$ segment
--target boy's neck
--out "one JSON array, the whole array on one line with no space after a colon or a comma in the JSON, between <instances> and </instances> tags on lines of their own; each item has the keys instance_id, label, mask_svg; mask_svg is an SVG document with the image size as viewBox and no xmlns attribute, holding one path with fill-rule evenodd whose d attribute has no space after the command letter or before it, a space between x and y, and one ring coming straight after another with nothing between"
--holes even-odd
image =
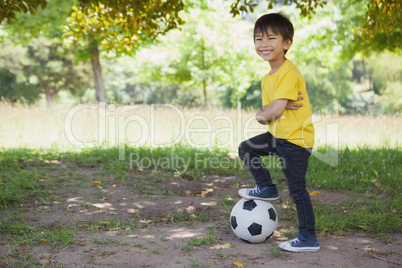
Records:
<instances>
[{"instance_id":1,"label":"boy's neck","mask_svg":"<svg viewBox=\"0 0 402 268\"><path fill-rule=\"evenodd\" d=\"M273 61L269 61L269 62L271 69L270 75L275 74L273 73L277 72L287 59L285 56L283 58Z\"/></svg>"}]
</instances>

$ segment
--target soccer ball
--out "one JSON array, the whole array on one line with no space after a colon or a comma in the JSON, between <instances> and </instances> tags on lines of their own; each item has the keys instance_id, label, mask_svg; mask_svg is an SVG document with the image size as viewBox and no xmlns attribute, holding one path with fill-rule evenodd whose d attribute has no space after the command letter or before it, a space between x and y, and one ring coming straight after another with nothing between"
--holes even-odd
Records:
<instances>
[{"instance_id":1,"label":"soccer ball","mask_svg":"<svg viewBox=\"0 0 402 268\"><path fill-rule=\"evenodd\" d=\"M245 241L251 243L259 243L263 242L272 236L278 224L278 220L276 211L272 204L268 202L259 200L248 200L243 198L234 206L231 212L230 219L231 227L236 236Z\"/></svg>"}]
</instances>

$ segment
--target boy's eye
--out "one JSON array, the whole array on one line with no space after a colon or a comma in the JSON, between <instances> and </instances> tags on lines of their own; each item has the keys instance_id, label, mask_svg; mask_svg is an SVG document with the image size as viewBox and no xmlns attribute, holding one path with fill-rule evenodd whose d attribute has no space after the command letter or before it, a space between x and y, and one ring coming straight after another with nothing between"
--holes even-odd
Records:
<instances>
[{"instance_id":1,"label":"boy's eye","mask_svg":"<svg viewBox=\"0 0 402 268\"><path fill-rule=\"evenodd\" d=\"M274 40L275 38L274 37L270 37L269 40Z\"/></svg>"}]
</instances>

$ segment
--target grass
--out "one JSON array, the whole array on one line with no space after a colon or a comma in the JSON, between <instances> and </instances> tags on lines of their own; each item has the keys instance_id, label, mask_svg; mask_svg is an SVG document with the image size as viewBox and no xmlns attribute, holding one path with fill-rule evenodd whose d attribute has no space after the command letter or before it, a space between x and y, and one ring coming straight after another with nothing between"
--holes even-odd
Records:
<instances>
[{"instance_id":1,"label":"grass","mask_svg":"<svg viewBox=\"0 0 402 268\"><path fill-rule=\"evenodd\" d=\"M353 149L346 148L338 152L338 166L334 167L325 165L313 158L309 163L309 179L310 187L344 191L344 190L372 195L372 197L380 196L384 195L390 198L396 198L400 199L402 177L401 176L402 172L402 154L399 148L382 148L374 149L367 147L361 147Z\"/></svg>"},{"instance_id":2,"label":"grass","mask_svg":"<svg viewBox=\"0 0 402 268\"><path fill-rule=\"evenodd\" d=\"M118 158L119 150L98 148L85 150L81 152L64 152L51 149L33 150L29 148L11 149L1 149L0 154L0 208L5 209L16 206L35 199L45 211L51 211L49 204L58 199L57 189L61 187L81 186L83 177L70 175L77 169L92 170L90 180L98 179L106 186L111 176L121 183L131 184L124 180L132 170L141 168L150 171L132 183L144 194L175 195L171 192L155 192L155 185L165 182L158 173L164 172L183 179L202 180L204 175L209 174L231 176L250 177L238 159L230 157L230 151L225 149L197 149L182 145L171 148L127 147L125 152L138 153L144 159L148 158L151 165L145 168L138 165L133 166L129 161L122 161ZM338 151L339 162L337 167L327 166L314 157L310 160L307 178L309 188L333 190L348 193L352 196L357 195L370 201L349 201L335 206L318 202L316 210L318 231L324 233L342 233L353 230L359 230L371 233L389 233L400 231L402 206L401 199L401 173L402 154L398 148L381 148L377 149L363 147L352 149L347 148ZM175 221L187 225L195 221L210 221L211 219L207 214L193 215L178 213L171 218L164 221ZM133 223L124 225L118 221L111 221L107 223L88 223L86 229L99 230L103 228L116 229L139 228ZM180 174L177 174L178 167L156 165L158 159L174 159L179 156L187 159L187 163ZM271 170L280 187L287 187L280 168L274 166ZM283 214L281 219L296 220L291 211ZM233 203L230 198L221 202L227 207ZM103 193L99 188L95 196L102 199ZM144 219L148 226L155 219ZM205 156L202 162L197 158L197 154ZM272 158L265 158L266 163L275 162ZM60 170L61 164L66 165L67 169ZM219 161L224 164L218 166Z\"/></svg>"},{"instance_id":3,"label":"grass","mask_svg":"<svg viewBox=\"0 0 402 268\"><path fill-rule=\"evenodd\" d=\"M346 231L354 230L363 231L372 234L381 234L401 231L401 220L402 202L400 199L396 200L388 200L358 201L351 200L342 202L340 205L334 206L323 204L319 202L316 206L317 224L321 234L323 235L327 233L331 234L344 235Z\"/></svg>"},{"instance_id":4,"label":"grass","mask_svg":"<svg viewBox=\"0 0 402 268\"><path fill-rule=\"evenodd\" d=\"M56 247L65 247L71 245L75 240L75 233L77 229L75 226L69 227L59 225L53 226L47 226L43 228L31 228L27 226L24 228L13 229L12 223L10 228L9 224L2 222L1 230L9 234L5 239L12 241L14 246L34 246L47 243L51 244Z\"/></svg>"},{"instance_id":5,"label":"grass","mask_svg":"<svg viewBox=\"0 0 402 268\"><path fill-rule=\"evenodd\" d=\"M64 201L59 190L73 192L77 189L87 189L83 194L100 201L105 198L104 189L118 185L135 189L142 195L157 196L163 199L181 194L174 190L161 187L171 180L205 181L208 176L235 176L239 178L230 182L229 188L239 188L243 179L250 179L250 175L234 153L241 135L235 131L228 146L220 146L227 140L229 132L213 132L229 126L223 121L213 121L215 116L226 114L233 118L233 125L237 125L237 110L225 111L184 109L186 122L194 116L204 114L212 121L211 133L201 134L185 133L184 142L168 147L133 143L117 148L106 142L96 147L78 150L59 138L65 135L63 121L67 110L57 109L44 115L42 109L1 107L9 112L0 114L0 142L3 146L0 150L0 230L4 243L15 249L15 255L0 258L0 265L4 263L10 267L26 267L38 265L38 260L30 250L17 253L17 249L39 246L49 246L53 249L66 248L76 243L76 232L94 232L117 231L125 235L142 228L152 229L157 224L175 224L186 226L199 222L210 222L214 220L206 211L197 215L178 212L168 217L144 217L137 213L131 218L118 220L105 217L101 220L82 221L66 226L57 225L35 226L18 213L25 210L25 204L35 204L41 211L51 215L58 212L53 204ZM308 189L329 190L343 195L347 199L337 204L325 203L325 196L318 195L318 200L314 203L316 215L317 230L320 235L343 235L349 232L362 232L392 242L392 233L401 232L402 220L401 186L402 182L402 156L398 142L401 117L381 117L373 118L352 116L337 118L340 146L334 146L338 161L337 166L327 165L313 155L310 159L307 177ZM158 108L156 112L156 136L163 143L171 140L178 132L174 128L174 111ZM77 115L77 137L87 141L97 138L97 129L91 122L97 122L96 114L87 113ZM198 247L221 243L218 229L210 227L204 236L190 238L180 245L181 250L188 251ZM263 158L266 165L270 167L271 174L280 189L286 189L287 185L276 156ZM293 226L298 226L293 203L286 200L281 204L286 206L280 216L282 221L288 221ZM223 206L222 213L229 215L231 208L235 204L234 196L226 196L214 201ZM110 238L88 240L96 246L118 246L118 241ZM148 106L136 106L124 114L143 114L146 121L150 119ZM212 265L196 259L189 262L190 267L208 267ZM325 154L326 148L321 146L323 137L319 137L315 152ZM161 249L152 250L139 243L133 245L152 254L157 254ZM133 133L132 140L136 139L137 131L134 123L126 128L126 132ZM254 115L252 111L242 111L242 124ZM203 121L196 121L187 129L205 128ZM271 255L278 258L287 258L286 254L273 249ZM99 256L94 255L87 263L96 264ZM209 146L190 146L188 140ZM171 238L161 237L160 241L168 244ZM91 208L91 204L80 203L83 209ZM384 128L389 130L386 138L382 136ZM366 127L366 122L374 123L376 127ZM67 211L75 209L66 205L63 209ZM317 133L324 126L316 124ZM91 181L99 181L101 185L93 185ZM53 125L41 122L58 122ZM34 116L44 119L39 122ZM357 125L361 131L355 131ZM320 258L315 263L320 265Z\"/></svg>"},{"instance_id":6,"label":"grass","mask_svg":"<svg viewBox=\"0 0 402 268\"><path fill-rule=\"evenodd\" d=\"M212 147L217 144L236 152L237 146L246 136L250 137L266 129L254 121L255 110L235 110L187 108L170 106L166 107L144 105L118 106L113 110L94 109L92 104L74 114L72 121L66 120L75 107L56 107L50 112L44 107L35 106L11 105L4 103L0 103L0 134L0 145L10 148L22 147L50 148L66 150L72 150L76 149L67 138L75 142L66 130L71 129L76 140L84 142L96 142L97 146L112 147L120 142L139 147L150 146L154 147L170 143L177 138L180 143L196 147ZM398 115L390 116L328 116L314 113L313 118L316 131L316 140L317 146L332 145L355 147L365 145L373 148L390 147L398 147L399 136L402 117ZM121 124L117 128L115 122L119 121L119 116L126 120L126 124ZM106 125L102 124L101 115L105 115ZM130 116L133 121L129 122Z\"/></svg>"}]
</instances>

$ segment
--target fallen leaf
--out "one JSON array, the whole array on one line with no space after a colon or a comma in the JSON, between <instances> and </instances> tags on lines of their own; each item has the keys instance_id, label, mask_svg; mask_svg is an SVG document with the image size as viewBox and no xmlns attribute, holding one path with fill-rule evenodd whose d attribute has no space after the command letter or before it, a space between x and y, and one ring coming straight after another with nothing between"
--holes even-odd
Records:
<instances>
[{"instance_id":1,"label":"fallen leaf","mask_svg":"<svg viewBox=\"0 0 402 268\"><path fill-rule=\"evenodd\" d=\"M115 184L113 184L113 186L115 189L117 185Z\"/></svg>"},{"instance_id":2,"label":"fallen leaf","mask_svg":"<svg viewBox=\"0 0 402 268\"><path fill-rule=\"evenodd\" d=\"M310 192L310 196L312 196L316 195L320 193L319 191L315 191L311 193Z\"/></svg>"},{"instance_id":3,"label":"fallen leaf","mask_svg":"<svg viewBox=\"0 0 402 268\"><path fill-rule=\"evenodd\" d=\"M325 248L332 250L338 250L338 247L332 246L322 246Z\"/></svg>"},{"instance_id":4,"label":"fallen leaf","mask_svg":"<svg viewBox=\"0 0 402 268\"><path fill-rule=\"evenodd\" d=\"M375 251L369 247L365 247L364 250L369 253L375 253Z\"/></svg>"},{"instance_id":5,"label":"fallen leaf","mask_svg":"<svg viewBox=\"0 0 402 268\"><path fill-rule=\"evenodd\" d=\"M238 262L234 262L233 264L237 267L243 267L244 265Z\"/></svg>"},{"instance_id":6,"label":"fallen leaf","mask_svg":"<svg viewBox=\"0 0 402 268\"><path fill-rule=\"evenodd\" d=\"M99 181L95 180L91 182L93 183L91 184L98 185L103 184Z\"/></svg>"},{"instance_id":7,"label":"fallen leaf","mask_svg":"<svg viewBox=\"0 0 402 268\"><path fill-rule=\"evenodd\" d=\"M210 192L213 192L213 189L206 189L203 191L201 191L201 196L204 197Z\"/></svg>"},{"instance_id":8,"label":"fallen leaf","mask_svg":"<svg viewBox=\"0 0 402 268\"><path fill-rule=\"evenodd\" d=\"M45 239L42 239L43 242L47 242L49 240Z\"/></svg>"},{"instance_id":9,"label":"fallen leaf","mask_svg":"<svg viewBox=\"0 0 402 268\"><path fill-rule=\"evenodd\" d=\"M205 197L209 192L207 191L201 191L201 197Z\"/></svg>"}]
</instances>

